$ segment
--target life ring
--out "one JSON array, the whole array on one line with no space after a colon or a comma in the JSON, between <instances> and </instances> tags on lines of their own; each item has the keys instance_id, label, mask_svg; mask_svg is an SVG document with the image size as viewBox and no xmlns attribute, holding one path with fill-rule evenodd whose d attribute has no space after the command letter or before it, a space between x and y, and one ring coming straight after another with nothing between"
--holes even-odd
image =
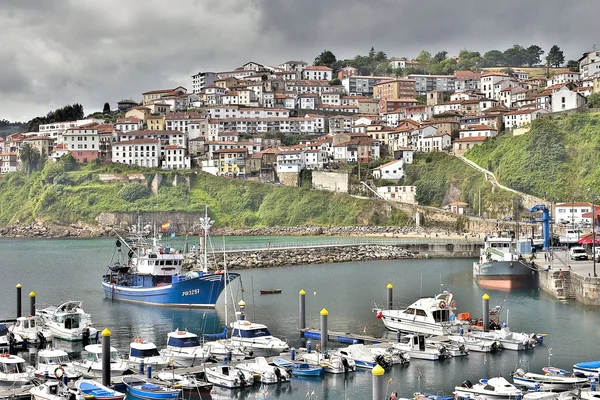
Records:
<instances>
[{"instance_id":1,"label":"life ring","mask_svg":"<svg viewBox=\"0 0 600 400\"><path fill-rule=\"evenodd\" d=\"M248 326L252 324L248 321L244 321L243 324L244 326Z\"/></svg>"},{"instance_id":2,"label":"life ring","mask_svg":"<svg viewBox=\"0 0 600 400\"><path fill-rule=\"evenodd\" d=\"M187 332L183 331L178 331L177 334L179 335L183 335Z\"/></svg>"},{"instance_id":3,"label":"life ring","mask_svg":"<svg viewBox=\"0 0 600 400\"><path fill-rule=\"evenodd\" d=\"M137 338L133 341L136 343L143 343L143 339L141 338Z\"/></svg>"},{"instance_id":4,"label":"life ring","mask_svg":"<svg viewBox=\"0 0 600 400\"><path fill-rule=\"evenodd\" d=\"M442 300L441 302L440 300L439 307L439 308L444 309L448 306L447 305L446 302Z\"/></svg>"},{"instance_id":5,"label":"life ring","mask_svg":"<svg viewBox=\"0 0 600 400\"><path fill-rule=\"evenodd\" d=\"M64 374L64 369L62 366L58 366L54 371L54 376L57 377L55 378L60 380L63 378ZM60 370L60 374L59 372Z\"/></svg>"},{"instance_id":6,"label":"life ring","mask_svg":"<svg viewBox=\"0 0 600 400\"><path fill-rule=\"evenodd\" d=\"M457 305L456 300L452 300L450 303L450 307L452 308L456 308Z\"/></svg>"}]
</instances>

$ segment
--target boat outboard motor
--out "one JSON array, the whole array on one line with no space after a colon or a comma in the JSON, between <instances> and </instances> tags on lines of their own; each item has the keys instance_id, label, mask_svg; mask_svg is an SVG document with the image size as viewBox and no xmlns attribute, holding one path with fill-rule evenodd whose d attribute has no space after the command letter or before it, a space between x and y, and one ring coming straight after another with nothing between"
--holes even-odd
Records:
<instances>
[{"instance_id":1,"label":"boat outboard motor","mask_svg":"<svg viewBox=\"0 0 600 400\"><path fill-rule=\"evenodd\" d=\"M274 372L276 376L278 382L280 382L282 378L280 369L278 367L274 367Z\"/></svg>"},{"instance_id":2,"label":"boat outboard motor","mask_svg":"<svg viewBox=\"0 0 600 400\"><path fill-rule=\"evenodd\" d=\"M466 349L464 344L460 344L458 347L459 351L463 354L468 354L468 351Z\"/></svg>"},{"instance_id":3,"label":"boat outboard motor","mask_svg":"<svg viewBox=\"0 0 600 400\"><path fill-rule=\"evenodd\" d=\"M345 357L341 357L341 362L344 368L344 372L348 372L350 370L350 366L347 359Z\"/></svg>"},{"instance_id":4,"label":"boat outboard motor","mask_svg":"<svg viewBox=\"0 0 600 400\"><path fill-rule=\"evenodd\" d=\"M472 388L473 386L473 385L470 380L466 380L460 385L464 388Z\"/></svg>"},{"instance_id":5,"label":"boat outboard motor","mask_svg":"<svg viewBox=\"0 0 600 400\"><path fill-rule=\"evenodd\" d=\"M10 330L7 334L8 341L9 345L9 353L11 354L13 353L16 342L15 336L13 332L11 331Z\"/></svg>"},{"instance_id":6,"label":"boat outboard motor","mask_svg":"<svg viewBox=\"0 0 600 400\"><path fill-rule=\"evenodd\" d=\"M84 327L82 330L82 343L84 347L90 343L90 331L88 327Z\"/></svg>"},{"instance_id":7,"label":"boat outboard motor","mask_svg":"<svg viewBox=\"0 0 600 400\"><path fill-rule=\"evenodd\" d=\"M38 339L38 347L39 349L43 349L45 346L47 341L43 333L38 331L36 335Z\"/></svg>"},{"instance_id":8,"label":"boat outboard motor","mask_svg":"<svg viewBox=\"0 0 600 400\"><path fill-rule=\"evenodd\" d=\"M240 386L243 387L247 386L246 385L246 381L245 376L242 371L238 371L238 377L240 382Z\"/></svg>"},{"instance_id":9,"label":"boat outboard motor","mask_svg":"<svg viewBox=\"0 0 600 400\"><path fill-rule=\"evenodd\" d=\"M499 346L498 342L494 341L491 346L491 350L492 352L496 352L496 351L500 350L500 346Z\"/></svg>"}]
</instances>

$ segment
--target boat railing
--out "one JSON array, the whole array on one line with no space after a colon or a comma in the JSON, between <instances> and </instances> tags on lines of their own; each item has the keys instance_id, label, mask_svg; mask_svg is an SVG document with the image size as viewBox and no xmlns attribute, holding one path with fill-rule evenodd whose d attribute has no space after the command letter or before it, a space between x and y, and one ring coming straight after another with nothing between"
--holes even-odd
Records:
<instances>
[{"instance_id":1,"label":"boat railing","mask_svg":"<svg viewBox=\"0 0 600 400\"><path fill-rule=\"evenodd\" d=\"M404 303L392 303L392 307L390 308L388 307L388 303L386 302L374 302L373 305L372 311L389 310L404 310L410 306L410 304Z\"/></svg>"}]
</instances>

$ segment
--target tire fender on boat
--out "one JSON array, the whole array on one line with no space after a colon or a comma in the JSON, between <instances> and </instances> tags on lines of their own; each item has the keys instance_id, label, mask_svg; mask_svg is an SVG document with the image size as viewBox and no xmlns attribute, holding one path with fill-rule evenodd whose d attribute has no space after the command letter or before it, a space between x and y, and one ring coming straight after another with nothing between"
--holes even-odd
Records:
<instances>
[{"instance_id":1,"label":"tire fender on boat","mask_svg":"<svg viewBox=\"0 0 600 400\"><path fill-rule=\"evenodd\" d=\"M439 308L444 309L448 306L447 305L445 301L443 299L441 302L440 300L439 307Z\"/></svg>"},{"instance_id":2,"label":"tire fender on boat","mask_svg":"<svg viewBox=\"0 0 600 400\"><path fill-rule=\"evenodd\" d=\"M64 369L62 366L58 366L54 371L54 376L55 374L56 379L61 380L64 375Z\"/></svg>"}]
</instances>

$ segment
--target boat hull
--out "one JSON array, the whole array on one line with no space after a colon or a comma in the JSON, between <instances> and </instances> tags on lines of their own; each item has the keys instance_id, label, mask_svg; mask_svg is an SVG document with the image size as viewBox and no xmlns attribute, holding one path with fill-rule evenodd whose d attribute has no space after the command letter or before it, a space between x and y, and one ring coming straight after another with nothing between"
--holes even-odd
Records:
<instances>
[{"instance_id":1,"label":"boat hull","mask_svg":"<svg viewBox=\"0 0 600 400\"><path fill-rule=\"evenodd\" d=\"M481 263L475 262L473 266L473 276L476 282L483 288L507 290L527 288L536 286L537 282L537 270L528 263L520 261L499 261L497 262L489 262Z\"/></svg>"},{"instance_id":2,"label":"boat hull","mask_svg":"<svg viewBox=\"0 0 600 400\"><path fill-rule=\"evenodd\" d=\"M102 284L105 295L108 299L138 303L169 307L202 308L214 308L217 301L225 286L225 274L207 274L194 278L188 279L162 286L148 287L133 287L114 284L103 279ZM236 273L227 273L229 283L240 276Z\"/></svg>"}]
</instances>

